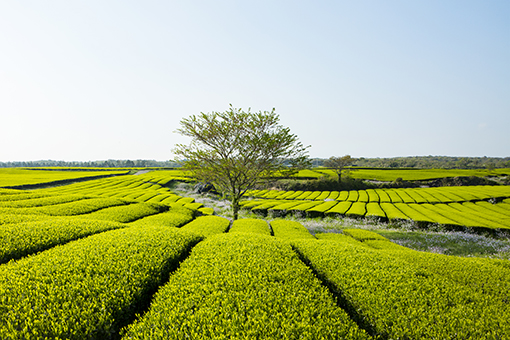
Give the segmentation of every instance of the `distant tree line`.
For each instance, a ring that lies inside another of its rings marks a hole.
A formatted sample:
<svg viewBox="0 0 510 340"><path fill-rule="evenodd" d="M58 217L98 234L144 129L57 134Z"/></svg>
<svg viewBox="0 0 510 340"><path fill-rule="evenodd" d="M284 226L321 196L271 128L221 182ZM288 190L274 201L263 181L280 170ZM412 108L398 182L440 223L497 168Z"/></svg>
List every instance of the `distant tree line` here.
<svg viewBox="0 0 510 340"><path fill-rule="evenodd" d="M7 167L95 167L115 168L138 167L136 168L145 167L177 167L181 165L173 161L140 160L118 160L108 159L110 160L92 161L60 161L50 160L28 161L4 162L0 162L0 167L6 168Z"/></svg>
<svg viewBox="0 0 510 340"><path fill-rule="evenodd" d="M410 157L380 158L356 158L352 164L353 167L393 168L423 168L428 169L432 168L447 169L483 169L506 168L510 168L510 157L499 158L493 157L461 157L439 156L414 156ZM324 166L325 159L319 159L317 158L312 160L313 166Z"/></svg>
<svg viewBox="0 0 510 340"><path fill-rule="evenodd" d="M351 166L356 167L391 168L417 168L468 169L510 168L510 157L499 158L495 157L461 157L439 156L414 156L410 157L380 158L355 158ZM178 167L181 165L175 161L137 160L116 160L111 159L107 160L82 162L80 161L59 161L51 160L29 161L5 162L0 162L0 167L101 167L114 168L137 167ZM312 167L324 166L324 162L328 159L314 158L311 161ZM290 165L290 162L283 161L284 164Z"/></svg>

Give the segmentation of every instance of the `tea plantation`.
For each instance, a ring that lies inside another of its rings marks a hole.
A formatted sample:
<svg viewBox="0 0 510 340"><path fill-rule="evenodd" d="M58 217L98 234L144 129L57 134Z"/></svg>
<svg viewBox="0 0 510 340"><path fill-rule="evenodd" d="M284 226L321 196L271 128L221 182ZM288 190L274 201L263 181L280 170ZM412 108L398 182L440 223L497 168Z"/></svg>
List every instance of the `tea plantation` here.
<svg viewBox="0 0 510 340"><path fill-rule="evenodd" d="M373 232L357 229L345 229L342 233L312 234L299 222L282 219L241 219L232 223L226 218L211 215L213 209L172 192L167 184L190 179L171 171L154 171L141 175L123 174L37 190L0 189L0 339L510 339L510 261L497 259L457 257L416 251L400 246ZM243 203L244 207L261 215L344 216L379 218L383 220L414 220L424 225L433 224L488 230L510 230L510 191L507 186L380 189L337 192L303 192L251 191ZM38 181L28 177L27 184ZM16 178L17 186L24 181Z"/></svg>

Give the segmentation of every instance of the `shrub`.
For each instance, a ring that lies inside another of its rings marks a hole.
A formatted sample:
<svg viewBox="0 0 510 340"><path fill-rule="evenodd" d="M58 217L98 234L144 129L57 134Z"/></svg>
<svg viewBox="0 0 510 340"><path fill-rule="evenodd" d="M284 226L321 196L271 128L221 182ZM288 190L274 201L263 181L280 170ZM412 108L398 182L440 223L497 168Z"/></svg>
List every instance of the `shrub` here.
<svg viewBox="0 0 510 340"><path fill-rule="evenodd" d="M204 237L208 237L217 234L226 232L229 228L230 222L229 220L222 217L216 216L203 216L199 217L183 226L181 229L200 235Z"/></svg>
<svg viewBox="0 0 510 340"><path fill-rule="evenodd" d="M271 235L271 231L268 224L265 220L255 219L247 218L249 219L243 219L235 220L232 224L231 229L230 227L229 233L252 233L266 235Z"/></svg>
<svg viewBox="0 0 510 340"><path fill-rule="evenodd" d="M31 254L80 238L101 232L114 229L125 228L125 224L115 222L67 218L52 218L46 220L5 225L0 228L0 263L5 263L12 259L18 259L29 254Z"/></svg>
<svg viewBox="0 0 510 340"><path fill-rule="evenodd" d="M283 220L274 220L270 222L270 223L275 237L286 240L301 239L314 239L315 237L300 223L295 221Z"/></svg>

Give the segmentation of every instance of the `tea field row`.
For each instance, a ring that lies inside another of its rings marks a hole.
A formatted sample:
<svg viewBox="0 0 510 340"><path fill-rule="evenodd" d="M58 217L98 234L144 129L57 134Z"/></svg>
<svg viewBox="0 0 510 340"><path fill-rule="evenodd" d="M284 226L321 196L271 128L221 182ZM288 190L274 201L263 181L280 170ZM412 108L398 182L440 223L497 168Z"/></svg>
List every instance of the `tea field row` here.
<svg viewBox="0 0 510 340"><path fill-rule="evenodd" d="M112 230L102 230L74 241L63 241L58 245L0 265L0 339L36 339L55 338L78 339L176 339L233 338L256 339L377 339L381 338L440 339L469 338L484 339L503 338L510 332L508 297L510 285L510 265L504 260L462 258L418 252L399 246L372 232L350 229L341 234L310 234L299 222L282 220L267 221L250 219L235 221L229 229L229 220L216 216L203 216L182 224L169 224L167 219L155 217L171 213L167 211L128 223L108 223ZM45 221L48 234L55 232L62 224L57 219ZM74 228L86 220L73 220Z"/></svg>
<svg viewBox="0 0 510 340"><path fill-rule="evenodd" d="M510 175L510 169L506 168L489 170L483 169L378 169L376 168L368 169L352 167L353 168L346 168L345 172L350 176L357 179L377 181L394 181L399 178L405 181L426 181L444 178L461 177L497 177ZM312 168L316 172L336 178L336 175L331 169Z"/></svg>
<svg viewBox="0 0 510 340"><path fill-rule="evenodd" d="M17 205L14 201L23 201L19 204L43 205L54 196L58 197L53 199L58 203L62 203L57 200L65 200L69 197L84 198L107 198L118 199L137 202L154 203L169 205L176 205L185 206L194 210L199 209L206 214L212 214L211 208L206 208L201 204L195 202L193 198L179 196L174 193L168 188L168 184L173 181L191 181L186 177L180 177L174 175L181 175L183 172L171 171L159 171L155 172L151 172L141 175L133 175L104 178L50 188L34 190L29 193L22 191L15 192L16 195L4 196L0 196L0 208ZM27 200L36 198L40 198L42 201Z"/></svg>
<svg viewBox="0 0 510 340"><path fill-rule="evenodd" d="M510 186L457 186L453 187L417 188L381 189L354 190L348 191L292 191L270 190L248 190L244 196L250 197L279 200L283 199L290 200L313 200L320 201L329 200L361 202L402 203L447 203L495 199L510 198Z"/></svg>
<svg viewBox="0 0 510 340"><path fill-rule="evenodd" d="M483 177L492 178L510 176L510 168L500 168L491 170L485 169L430 169L408 168L373 168L351 167L346 167L342 172L343 176L347 175L353 178L357 179L373 181L392 182L400 178L405 181L426 181L444 178L463 177ZM300 178L317 179L323 177L329 177L337 179L337 174L333 169L322 167L312 167L314 168L302 170L290 177Z"/></svg>
<svg viewBox="0 0 510 340"><path fill-rule="evenodd" d="M332 217L375 218L385 221L412 220L423 226L430 224L440 224L445 226L479 228L500 229L510 229L510 188L505 186L474 186L472 187L456 187L401 189L373 189L354 191L326 192L285 192L274 190L250 191L246 194L255 198L242 201L241 207L262 215L283 216L287 214L292 214L304 217L321 217L328 216Z"/></svg>

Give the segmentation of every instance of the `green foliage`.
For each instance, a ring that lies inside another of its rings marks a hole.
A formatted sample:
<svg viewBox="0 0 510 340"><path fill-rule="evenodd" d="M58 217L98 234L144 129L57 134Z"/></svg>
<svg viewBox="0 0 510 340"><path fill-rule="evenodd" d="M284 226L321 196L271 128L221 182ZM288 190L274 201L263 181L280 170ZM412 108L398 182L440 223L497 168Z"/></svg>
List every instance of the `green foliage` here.
<svg viewBox="0 0 510 340"><path fill-rule="evenodd" d="M331 168L337 174L339 184L341 181L341 177L342 171L345 167L350 165L351 164L355 161L350 155L346 155L342 157L336 157L334 156L324 161L324 166L328 168Z"/></svg>
<svg viewBox="0 0 510 340"><path fill-rule="evenodd" d="M0 202L3 198L4 197L8 197L8 195L17 195L22 193L24 192L16 189L10 189L0 188Z"/></svg>
<svg viewBox="0 0 510 340"><path fill-rule="evenodd" d="M33 214L37 215L41 214L53 216L72 216L86 214L105 208L129 204L129 202L123 200L111 198L90 198L86 199L77 200L65 203L41 206L39 206L37 202L34 207L26 208L21 207L21 201L16 201L18 206L4 208L0 206L0 212L15 214ZM25 205L30 206L30 202L26 202Z"/></svg>
<svg viewBox="0 0 510 340"><path fill-rule="evenodd" d="M318 241L298 222L285 220L265 221L253 219L236 220L227 234L230 221L217 216L193 218L200 204L174 194L161 184L171 183L170 175L153 172L138 176L114 177L29 192L0 189L0 263L0 339L42 339L46 338L97 339L119 338L118 330L134 321L136 313L143 313L139 320L127 328L125 338L305 338L367 338L350 319L380 339L452 338L501 339L510 333L508 302L510 267L507 261L460 259L415 252L366 230L344 229L344 234L317 234ZM314 190L284 191L271 189L260 191L250 189L249 194L257 199L242 201L241 205L283 215L294 210L308 216L351 215L358 208L366 209L365 216L385 216L392 221L413 219L424 226L439 230L445 225L457 228L494 228L493 235L500 235L503 228L510 228L510 189L504 186L352 190L348 191ZM451 252L466 255L469 248L489 256L495 243L493 239L473 241L450 237L445 233L428 245L436 246L442 242L459 245ZM206 236L210 240L170 278L170 282L153 298L153 294L194 244ZM290 246L294 247L312 270L305 267ZM499 241L497 247L508 250L508 241ZM383 234L397 238L392 230L379 230ZM306 221L308 227L321 221ZM146 315L150 300L154 302Z"/></svg>
<svg viewBox="0 0 510 340"><path fill-rule="evenodd" d="M131 222L143 217L160 213L169 210L167 206L151 203L137 203L124 206L120 206L112 207L104 209L88 214L86 218L92 219L105 220L109 221L113 221L125 223Z"/></svg>
<svg viewBox="0 0 510 340"><path fill-rule="evenodd" d="M112 198L92 198L72 202L53 205L47 205L43 207L30 208L31 211L47 215L56 216L70 216L87 214L106 208L116 207L123 209L117 206L127 205L129 202L120 199Z"/></svg>
<svg viewBox="0 0 510 340"><path fill-rule="evenodd" d="M113 167L118 168L129 168L129 170L133 170L133 168L138 168L139 170L149 168L158 168L162 167L166 168L177 167L177 163L170 161L142 160L118 160L108 159L110 160L90 161L62 161L50 160L30 161L0 162L0 167L26 167L35 168L33 167L43 168L43 170L91 170L106 171Z"/></svg>
<svg viewBox="0 0 510 340"><path fill-rule="evenodd" d="M318 197L324 193L320 191L314 191L305 199L312 200L317 200ZM329 192L326 193L329 195Z"/></svg>
<svg viewBox="0 0 510 340"><path fill-rule="evenodd" d="M297 197L299 197L303 192L302 190L298 190L294 191L289 189L290 192L291 190L293 193L285 198L288 199L297 199Z"/></svg>
<svg viewBox="0 0 510 340"><path fill-rule="evenodd" d="M182 198L181 196L177 195L168 195L167 197L160 201L160 203L167 204L175 203L176 202Z"/></svg>
<svg viewBox="0 0 510 340"><path fill-rule="evenodd" d="M114 198L140 202L161 203L167 204L182 199L182 197L173 193L166 187L162 187L158 182L171 181L177 177L166 177L167 171L156 172L152 172L142 175L113 177L72 184L61 187L38 190L41 194L52 195L80 195L92 197ZM151 177L146 176L152 173Z"/></svg>
<svg viewBox="0 0 510 340"><path fill-rule="evenodd" d="M323 204L319 201L306 201L289 209L288 210L288 211L297 216L304 217L306 216L306 211L313 208L314 207Z"/></svg>
<svg viewBox="0 0 510 340"><path fill-rule="evenodd" d="M257 219L253 219L249 218L250 219L241 219L233 221L232 225L228 233L252 233L266 235L270 236L271 234L268 223L264 220Z"/></svg>
<svg viewBox="0 0 510 340"><path fill-rule="evenodd" d="M389 221L407 220L411 218L405 214L393 204L391 203L380 203L380 206L383 211L387 217Z"/></svg>
<svg viewBox="0 0 510 340"><path fill-rule="evenodd" d="M151 203L160 203L164 200L168 198L173 196L177 196L178 195L170 194L162 194L160 193L147 200L146 201L146 202Z"/></svg>
<svg viewBox="0 0 510 340"><path fill-rule="evenodd" d="M0 207L26 208L44 206L59 204L67 203L82 200L89 197L78 195L55 195L53 196L38 198L30 197L30 195L28 199L20 199L5 201L0 201Z"/></svg>
<svg viewBox="0 0 510 340"><path fill-rule="evenodd" d="M55 194L44 193L38 192L28 192L19 190L15 190L1 189L4 194L0 194L0 203L3 206L7 206L11 203L13 203L17 201L21 201L30 199L47 198Z"/></svg>
<svg viewBox="0 0 510 340"><path fill-rule="evenodd" d="M488 260L473 260L421 253L398 247L386 250L379 250L362 245L377 242L391 244L386 241L366 241L359 244L337 236L334 240L292 241L293 245L318 274L338 295L344 306L358 323L363 325L375 336L391 339L503 339L510 331L510 312L507 300L507 293L510 286L510 269L508 265L501 266L500 262Z"/></svg>
<svg viewBox="0 0 510 340"><path fill-rule="evenodd" d="M448 169L389 169L385 170L379 169L358 169L354 172L352 172L352 176L359 179L394 182L399 178L404 181L426 181L445 178L478 176L482 177L491 175L491 173L486 170L470 170Z"/></svg>
<svg viewBox="0 0 510 340"><path fill-rule="evenodd" d="M265 214L269 212L276 217L284 216L289 211L303 217L342 216L375 218L381 221L413 220L422 228L433 226L457 228L461 227L497 229L510 229L510 205L504 202L510 195L510 187L502 186L474 186L466 187L414 188L354 190L337 192L323 191L325 192L299 191L290 192L271 190L252 190L247 194L254 197L271 197L271 199L262 199L242 202L243 206ZM329 197L323 201L316 198ZM335 197L335 201L329 201L331 197ZM306 201L293 201L292 198ZM316 201L309 201L310 197Z"/></svg>
<svg viewBox="0 0 510 340"><path fill-rule="evenodd" d="M367 335L352 322L346 313L335 305L333 298L295 254L290 246L267 236L252 234L228 234L210 237L195 247L190 256L157 294L148 312L139 320L128 327L123 339L268 339L368 339Z"/></svg>
<svg viewBox="0 0 510 340"><path fill-rule="evenodd" d="M285 202L286 201L270 200L264 200L266 201L261 204L257 205L251 208L252 213L253 212L264 216L267 215L268 209L270 209Z"/></svg>
<svg viewBox="0 0 510 340"><path fill-rule="evenodd" d="M444 226L459 226L463 224L455 221L450 218L447 218L448 214L442 214L437 212L436 206L428 203L424 203L422 204L410 204L407 206L424 216L420 219L416 219L410 216L412 220L418 221L420 220L426 222L432 223L436 223L440 224ZM402 208L401 210L405 212Z"/></svg>
<svg viewBox="0 0 510 340"><path fill-rule="evenodd" d="M130 223L130 225L141 226L155 226L176 227L180 227L189 222L193 220L194 216L194 211L190 209L183 207L173 207L169 211L148 216L143 217L134 221Z"/></svg>
<svg viewBox="0 0 510 340"><path fill-rule="evenodd" d="M140 228L132 227L102 233L60 246L31 257L26 258L0 266L0 339L114 339L120 328L133 318L141 306L147 304L153 291L161 284L170 271L176 267L181 259L200 238L180 230L158 227L148 227Z"/></svg>
<svg viewBox="0 0 510 340"><path fill-rule="evenodd" d="M281 194L281 191L277 190L269 190L261 197L269 199L275 198Z"/></svg>
<svg viewBox="0 0 510 340"><path fill-rule="evenodd" d="M386 238L374 232L362 229L344 229L343 232L346 235L350 236L359 241L362 242L369 240L373 240L388 241Z"/></svg>
<svg viewBox="0 0 510 340"><path fill-rule="evenodd" d="M327 176L323 176L316 179L309 179L305 180L293 179L278 180L273 186L276 186L282 190L291 191L331 191L354 190L359 190L372 188L376 188L377 186L359 179L344 175L341 182L334 178Z"/></svg>
<svg viewBox="0 0 510 340"><path fill-rule="evenodd" d="M434 223L434 220L430 217L413 208L414 205L402 203L395 203L395 207L401 211L412 220L416 221L420 224L426 225L428 223Z"/></svg>
<svg viewBox="0 0 510 340"><path fill-rule="evenodd" d="M286 215L288 210L291 210L292 208L304 203L304 201L300 201L294 200L296 201L281 201L284 203L281 203L272 207L267 210L270 215L274 217L281 217Z"/></svg>
<svg viewBox="0 0 510 340"><path fill-rule="evenodd" d="M199 214L206 215L214 215L215 211L214 212L214 208L208 207L203 207L198 209Z"/></svg>
<svg viewBox="0 0 510 340"><path fill-rule="evenodd" d="M325 212L326 217L327 216L331 216L335 217L338 215L345 215L346 213L350 208L352 204L352 202L348 201L342 201L344 202L340 202L336 205L330 209Z"/></svg>
<svg viewBox="0 0 510 340"><path fill-rule="evenodd" d="M350 243L354 244L358 246L362 245L363 246L365 244L360 244L360 242L352 237L342 233L318 233L314 236L319 240L334 241L339 241L345 243Z"/></svg>
<svg viewBox="0 0 510 340"><path fill-rule="evenodd" d="M353 202L351 206L347 212L345 214L350 217L359 218L365 216L366 212L366 203L362 202Z"/></svg>
<svg viewBox="0 0 510 340"><path fill-rule="evenodd" d="M330 196L330 191L323 191L318 193L320 194L315 198L313 199L317 200L322 201L326 199Z"/></svg>
<svg viewBox="0 0 510 340"><path fill-rule="evenodd" d="M248 208L250 209L255 206L266 203L267 201L268 200L260 199L255 199L253 200L248 200L242 201L240 202L240 206L244 208Z"/></svg>
<svg viewBox="0 0 510 340"><path fill-rule="evenodd" d="M313 192L311 191L303 191L303 193L294 199L299 200L304 200L308 198Z"/></svg>
<svg viewBox="0 0 510 340"><path fill-rule="evenodd" d="M366 212L365 217L372 217L381 220L385 221L387 220L387 216L379 204L379 203L374 202L370 202L366 204Z"/></svg>
<svg viewBox="0 0 510 340"><path fill-rule="evenodd" d="M223 233L227 231L230 225L230 220L222 217L216 216L201 216L183 226L181 229L185 230L204 237L207 237L221 233Z"/></svg>
<svg viewBox="0 0 510 340"><path fill-rule="evenodd" d="M510 157L501 158L497 157L460 157L438 156L414 156L412 157L380 158L361 158L356 160L356 165L362 167L366 167L387 168L391 165L395 165L399 167L425 169L457 169L461 168L468 169L477 169L486 168L486 164L491 163L497 168L508 168L510 165ZM501 170L505 170L503 169L496 169L496 171Z"/></svg>
<svg viewBox="0 0 510 340"><path fill-rule="evenodd" d="M392 240L392 245L396 245L395 242L405 247L426 252L432 252L450 255L469 257L478 256L486 257L501 256L507 259L510 251L510 241L507 239L497 239L488 235L486 236L472 233L443 231L434 232L416 231L411 232L392 230L378 230L377 232L381 234L388 239Z"/></svg>
<svg viewBox="0 0 510 340"><path fill-rule="evenodd" d="M176 201L174 202L178 203L182 203L184 205L190 203L194 203L195 201L195 199L191 197L182 197Z"/></svg>
<svg viewBox="0 0 510 340"><path fill-rule="evenodd" d="M182 206L184 207L191 210L196 211L205 206L201 203L195 202L191 203L186 203ZM181 200L177 202L178 204Z"/></svg>
<svg viewBox="0 0 510 340"><path fill-rule="evenodd" d="M306 211L307 216L310 217L323 217L326 211L327 211L331 209L337 205L339 203L336 201L326 201L307 210Z"/></svg>
<svg viewBox="0 0 510 340"><path fill-rule="evenodd" d="M54 218L47 220L4 225L0 229L0 263L5 263L12 259L15 259L47 249L57 245L66 243L73 240L104 231L127 227L122 223L81 219L67 218Z"/></svg>
<svg viewBox="0 0 510 340"><path fill-rule="evenodd" d="M8 212L2 212L0 208L0 226L4 224L9 224L26 222L33 221L38 221L45 220L53 218L51 217L46 215L36 214L21 214L16 211L17 210L12 209Z"/></svg>
<svg viewBox="0 0 510 340"><path fill-rule="evenodd" d="M314 239L314 236L300 223L295 221L285 220L274 220L270 222L275 238L276 237L283 240L306 239Z"/></svg>
<svg viewBox="0 0 510 340"><path fill-rule="evenodd" d="M123 174L128 173L125 171L66 171L44 170L32 170L12 168L6 168L4 169L0 169L0 187L15 187L38 184L60 181L68 180L81 179L89 177L103 176Z"/></svg>

